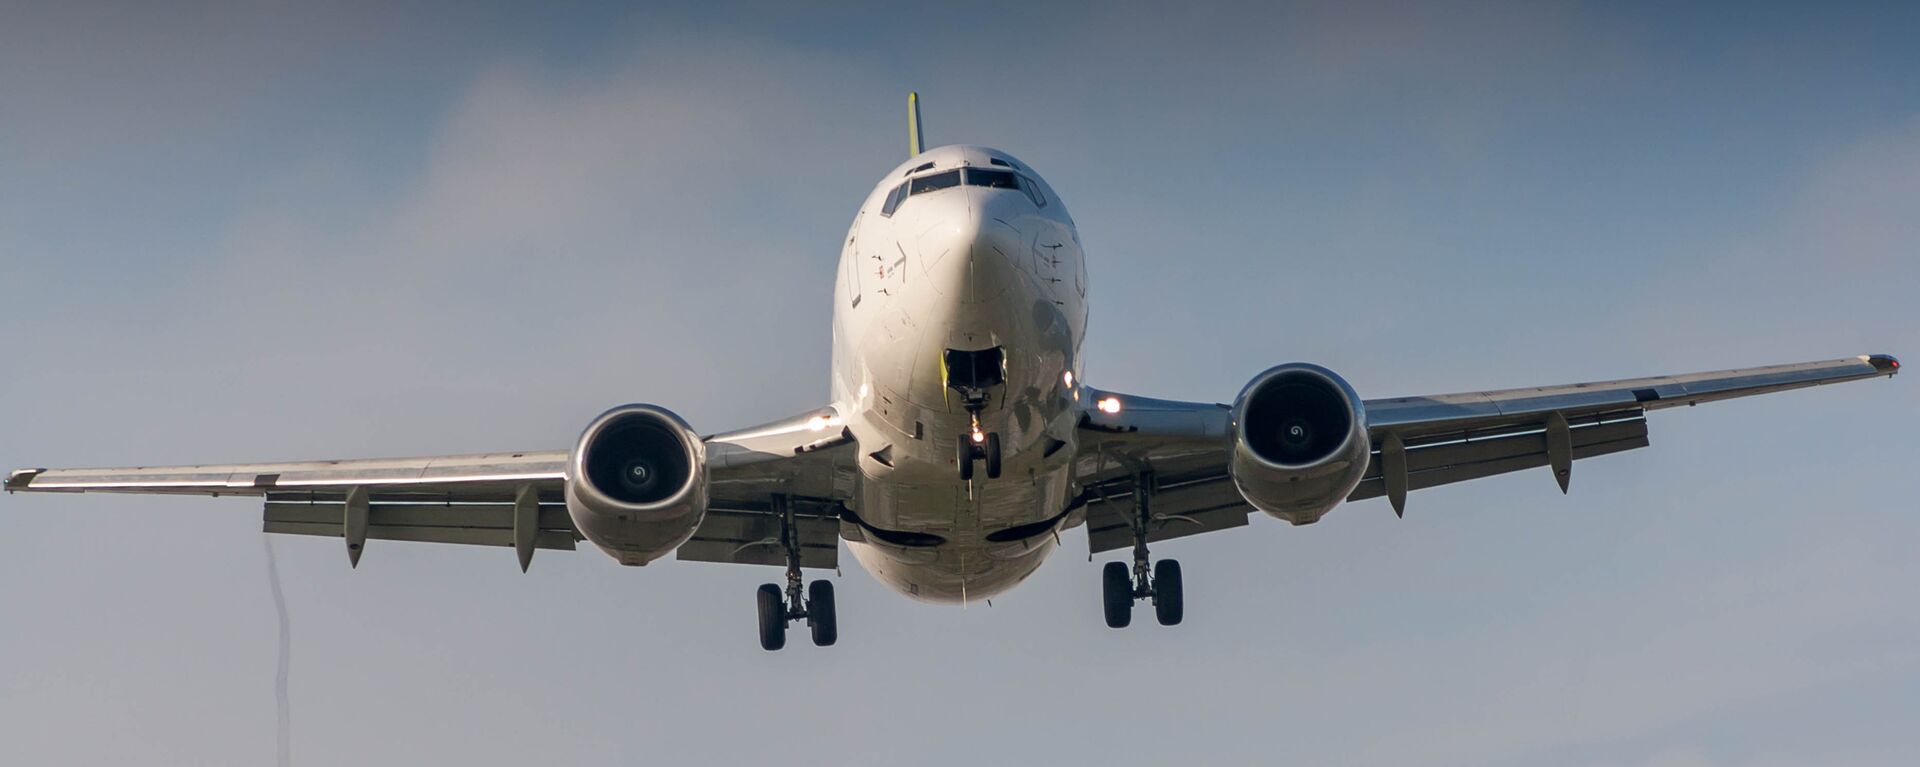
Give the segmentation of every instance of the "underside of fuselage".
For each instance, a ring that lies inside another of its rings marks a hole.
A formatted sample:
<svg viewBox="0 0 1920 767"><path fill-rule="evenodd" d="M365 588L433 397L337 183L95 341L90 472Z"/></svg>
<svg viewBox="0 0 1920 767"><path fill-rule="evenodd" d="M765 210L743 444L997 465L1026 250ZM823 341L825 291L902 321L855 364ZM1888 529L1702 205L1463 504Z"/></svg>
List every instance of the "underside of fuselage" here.
<svg viewBox="0 0 1920 767"><path fill-rule="evenodd" d="M1079 346L1085 324L1085 281L1080 249L1066 209L1031 169L1001 151L957 145L924 152L885 177L863 206L850 231L835 292L833 395L858 445L859 471L852 509L876 534L850 544L857 559L881 581L918 600L951 602L990 597L1029 576L1056 544L1055 528L1072 494L1070 464L1074 451ZM997 451L998 476L963 476L969 442L985 446L990 436ZM980 359L1001 365L998 371L970 370Z"/></svg>

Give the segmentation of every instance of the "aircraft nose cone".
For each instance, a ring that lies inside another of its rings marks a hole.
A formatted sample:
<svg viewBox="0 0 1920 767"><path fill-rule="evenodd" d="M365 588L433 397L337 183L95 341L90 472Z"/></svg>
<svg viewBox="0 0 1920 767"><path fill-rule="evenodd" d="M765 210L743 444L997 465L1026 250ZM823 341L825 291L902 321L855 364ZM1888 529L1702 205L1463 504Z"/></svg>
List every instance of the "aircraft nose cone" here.
<svg viewBox="0 0 1920 767"><path fill-rule="evenodd" d="M973 304L993 301L1001 297L1016 281L1019 273L1017 265L1022 239L1017 229L1002 220L981 217L977 208L970 208L965 214L933 226L919 238L920 260L933 289L963 304Z"/></svg>

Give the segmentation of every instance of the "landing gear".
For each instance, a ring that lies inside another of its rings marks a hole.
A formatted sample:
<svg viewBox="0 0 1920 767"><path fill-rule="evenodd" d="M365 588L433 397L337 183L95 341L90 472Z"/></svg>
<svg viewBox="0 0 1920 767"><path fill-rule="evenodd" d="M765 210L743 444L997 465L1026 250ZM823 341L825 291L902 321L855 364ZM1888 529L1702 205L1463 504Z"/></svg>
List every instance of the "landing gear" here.
<svg viewBox="0 0 1920 767"><path fill-rule="evenodd" d="M1124 628L1130 625L1132 608L1135 598L1131 574L1126 562L1107 562L1103 569L1103 601L1106 624L1111 628Z"/></svg>
<svg viewBox="0 0 1920 767"><path fill-rule="evenodd" d="M1006 365L1004 351L998 346L982 350L947 349L943 357L942 372L944 385L957 394L969 417L969 429L960 436L956 459L960 480L970 482L974 477L974 460L985 460L987 478L998 479L1001 475L1001 446L999 434L984 431L980 419L989 404L991 390L1006 383Z"/></svg>
<svg viewBox="0 0 1920 767"><path fill-rule="evenodd" d="M757 601L760 644L765 651L776 651L784 648L787 625L790 621L806 619L812 640L816 646L829 646L837 642L837 626L833 588L830 582L818 579L804 588L800 567L800 544L790 499L783 495L775 495L773 499L774 511L781 519L781 542L785 550L787 563L785 590L775 584L764 584L758 588Z"/></svg>
<svg viewBox="0 0 1920 767"><path fill-rule="evenodd" d="M998 479L1001 475L1001 456L1002 456L1000 435L996 432L986 434L984 448L986 468L986 472L989 479Z"/></svg>
<svg viewBox="0 0 1920 767"><path fill-rule="evenodd" d="M834 607L834 592L832 583L825 580L816 580L809 584L807 612L812 641L817 646L832 646L837 640L837 622Z"/></svg>
<svg viewBox="0 0 1920 767"><path fill-rule="evenodd" d="M758 588L757 599L760 643L764 650L776 651L784 648L787 622L786 609L780 587L774 584L764 584Z"/></svg>
<svg viewBox="0 0 1920 767"><path fill-rule="evenodd" d="M1178 625L1183 617L1183 602L1181 572L1179 563L1175 560L1167 559L1156 563L1154 567L1154 576L1151 583L1152 597L1157 621L1164 626Z"/></svg>
<svg viewBox="0 0 1920 767"><path fill-rule="evenodd" d="M997 432L981 432L976 413L972 428L957 440L956 463L961 481L971 481L975 475L974 461L984 461L987 479L997 479L1001 476L1002 464L1001 438Z"/></svg>
<svg viewBox="0 0 1920 767"><path fill-rule="evenodd" d="M1181 571L1178 561L1167 559L1151 564L1147 547L1154 476L1149 472L1139 472L1135 478L1135 513L1131 522L1134 542L1132 567L1123 562L1108 562L1103 569L1102 592L1105 621L1110 628L1124 628L1130 625L1133 603L1140 599L1149 599L1153 605L1157 622L1165 627L1180 624L1184 614Z"/></svg>

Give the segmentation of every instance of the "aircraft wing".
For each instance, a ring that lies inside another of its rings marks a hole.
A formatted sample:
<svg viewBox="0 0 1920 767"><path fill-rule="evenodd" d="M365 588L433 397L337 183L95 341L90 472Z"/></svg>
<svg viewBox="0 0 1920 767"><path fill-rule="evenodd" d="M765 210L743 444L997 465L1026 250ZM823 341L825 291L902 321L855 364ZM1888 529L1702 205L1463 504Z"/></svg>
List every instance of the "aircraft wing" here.
<svg viewBox="0 0 1920 767"><path fill-rule="evenodd" d="M1577 384L1366 400L1364 404L1372 453L1362 480L1346 501L1388 496L1397 513L1404 509L1406 492L1554 464L1564 445L1566 465L1555 470L1564 491L1574 461L1648 446L1646 413L1655 410L1896 374L1900 363L1889 355L1864 355L1833 360ZM1083 448L1075 471L1087 493L1086 520L1093 552L1130 547L1134 488L1142 477L1153 483L1149 540L1166 539L1244 525L1253 509L1239 496L1227 471L1233 437L1229 405L1171 401L1094 391L1081 424ZM1110 412L1098 405L1109 398L1118 404Z"/></svg>
<svg viewBox="0 0 1920 767"><path fill-rule="evenodd" d="M545 450L448 456L177 466L14 470L4 481L7 492L84 493L88 492L249 497L263 499L265 532L350 538L349 557L357 564L360 550L353 539L412 541L514 547L522 553L523 567L535 548L572 550L581 537L574 529L563 498L569 450ZM822 427L839 419L829 408L742 430L706 437L711 510L694 536L678 553L681 559L773 564L774 557L754 545L779 528L764 500L780 491L821 503L838 501L836 465L851 462L845 433ZM815 515L801 519L805 566L832 568L837 562L838 522Z"/></svg>

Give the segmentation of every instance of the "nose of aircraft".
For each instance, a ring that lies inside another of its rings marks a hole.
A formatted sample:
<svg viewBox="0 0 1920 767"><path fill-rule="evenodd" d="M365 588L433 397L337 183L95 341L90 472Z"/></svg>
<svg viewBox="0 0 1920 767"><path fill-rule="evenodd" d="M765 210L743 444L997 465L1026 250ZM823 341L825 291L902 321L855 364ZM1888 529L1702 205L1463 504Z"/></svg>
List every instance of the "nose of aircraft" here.
<svg viewBox="0 0 1920 767"><path fill-rule="evenodd" d="M949 199L966 203L942 214L918 239L920 261L931 289L962 305L989 303L1002 298L1019 280L1023 238L1010 218L994 215L994 201L988 198L1002 192L969 188Z"/></svg>

